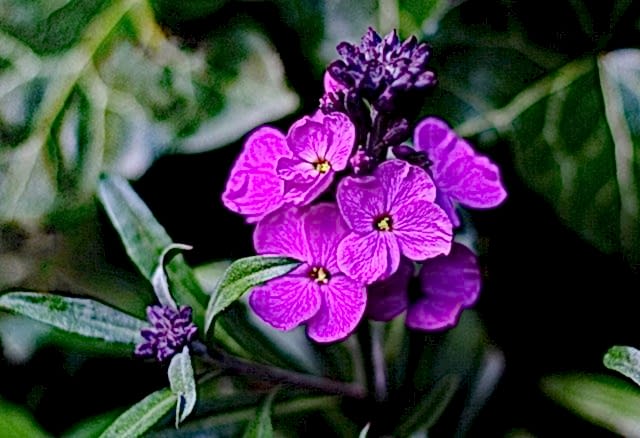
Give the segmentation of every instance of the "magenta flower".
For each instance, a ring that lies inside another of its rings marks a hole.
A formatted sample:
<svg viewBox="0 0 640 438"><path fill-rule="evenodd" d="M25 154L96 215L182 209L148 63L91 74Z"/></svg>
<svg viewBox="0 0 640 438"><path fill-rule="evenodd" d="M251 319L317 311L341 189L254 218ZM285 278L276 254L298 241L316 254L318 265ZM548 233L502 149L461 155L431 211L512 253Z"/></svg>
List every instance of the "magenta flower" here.
<svg viewBox="0 0 640 438"><path fill-rule="evenodd" d="M279 160L277 166L278 175L285 180L285 201L298 205L306 205L322 193L332 182L335 172L343 170L347 165L354 145L355 135L355 128L347 116L341 113L324 114L319 111L311 117L306 116L292 125L286 138L291 157L284 157Z"/></svg>
<svg viewBox="0 0 640 438"><path fill-rule="evenodd" d="M284 204L284 181L278 177L276 170L278 159L291 156L285 137L281 132L269 127L262 127L253 133L247 140L240 155L233 166L222 197L223 202L226 207L235 212L244 215L249 223L256 222L269 213L275 211Z"/></svg>
<svg viewBox="0 0 640 438"><path fill-rule="evenodd" d="M303 264L291 273L268 282L254 289L249 298L250 305L257 315L267 323L280 330L288 330L306 322L308 336L318 342L331 342L345 338L353 331L363 315L366 304L366 290L363 284L344 275L338 267L336 256L337 245L348 232L336 206L328 202L303 209L292 207L284 208L266 217L258 223L254 233L254 245L257 253L287 256L300 260Z"/></svg>
<svg viewBox="0 0 640 438"><path fill-rule="evenodd" d="M410 300L407 291L409 282L413 275L413 265L404 259L396 273L387 279L373 284L368 289L367 315L374 320L388 321L408 308L405 324L412 328L422 330L437 330L455 326L462 310L471 306L477 299L481 286L480 272L476 256L464 245L454 243L448 255L442 255L424 262L418 276L421 294L416 300Z"/></svg>
<svg viewBox="0 0 640 438"><path fill-rule="evenodd" d="M353 279L368 284L387 277L398 269L401 254L412 260L422 260L449 253L452 237L452 225L445 212L435 203L436 189L430 177L423 169L400 160L390 160L380 165L370 177L346 177L338 186L337 199L340 210L351 232L338 244L337 259L340 270Z"/></svg>
<svg viewBox="0 0 640 438"><path fill-rule="evenodd" d="M463 139L458 137L455 133L445 122L431 116L419 123L415 130L414 143L417 150L426 153L429 159L433 164L429 168L438 190L437 202L448 214L454 226L460 226L460 221L455 210L455 204L459 203L467 207L481 209L495 207L505 199L507 194L502 184L498 167L486 157L476 154L470 144Z"/></svg>

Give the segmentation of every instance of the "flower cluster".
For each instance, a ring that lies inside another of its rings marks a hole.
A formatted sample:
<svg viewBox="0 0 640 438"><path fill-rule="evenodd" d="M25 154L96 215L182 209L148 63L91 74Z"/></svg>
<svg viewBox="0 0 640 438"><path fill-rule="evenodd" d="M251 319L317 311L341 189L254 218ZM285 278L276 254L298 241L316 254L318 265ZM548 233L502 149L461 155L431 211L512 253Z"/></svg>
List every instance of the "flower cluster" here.
<svg viewBox="0 0 640 438"><path fill-rule="evenodd" d="M258 254L287 256L301 261L300 267L253 290L248 303L259 317L277 329L287 330L306 323L308 336L319 342L331 342L348 337L365 315L375 320L389 320L406 310L406 324L415 329L436 330L455 325L461 310L475 303L480 289L480 273L476 257L471 250L454 241L454 231L461 223L456 211L458 206L483 209L497 206L507 197L496 165L477 153L442 120L430 116L414 125L409 114L398 102L412 92L419 92L435 83L434 73L427 69L429 47L413 38L401 42L395 31L382 38L370 28L359 46L341 42L337 49L343 59L330 64L325 77L325 92L318 111L295 122L286 134L269 127L261 127L249 136L231 171L222 199L227 208L246 217L247 222L256 224L253 243ZM420 293L408 293L416 282ZM412 145L404 143L412 136Z"/></svg>
<svg viewBox="0 0 640 438"><path fill-rule="evenodd" d="M147 307L147 318L151 327L141 329L141 334L144 340L135 347L135 355L139 357L154 358L161 362L171 358L177 353L194 338L197 332L197 327L192 321L192 309L187 306L181 306L177 309L169 306L157 305Z"/></svg>

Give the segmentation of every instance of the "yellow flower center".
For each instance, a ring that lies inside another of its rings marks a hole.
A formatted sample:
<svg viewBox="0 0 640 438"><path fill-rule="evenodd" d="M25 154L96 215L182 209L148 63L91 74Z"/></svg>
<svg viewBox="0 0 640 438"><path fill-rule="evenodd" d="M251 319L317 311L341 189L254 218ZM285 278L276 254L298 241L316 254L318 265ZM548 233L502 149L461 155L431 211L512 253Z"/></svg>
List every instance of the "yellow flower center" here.
<svg viewBox="0 0 640 438"><path fill-rule="evenodd" d="M327 161L324 159L319 158L314 164L314 168L317 172L322 174L327 173L330 169L331 171L331 164Z"/></svg>
<svg viewBox="0 0 640 438"><path fill-rule="evenodd" d="M386 215L374 221L375 227L378 231L391 231L392 229L392 220L390 216Z"/></svg>
<svg viewBox="0 0 640 438"><path fill-rule="evenodd" d="M309 273L309 276L317 283L322 285L328 283L330 278L330 274L322 267L313 267Z"/></svg>

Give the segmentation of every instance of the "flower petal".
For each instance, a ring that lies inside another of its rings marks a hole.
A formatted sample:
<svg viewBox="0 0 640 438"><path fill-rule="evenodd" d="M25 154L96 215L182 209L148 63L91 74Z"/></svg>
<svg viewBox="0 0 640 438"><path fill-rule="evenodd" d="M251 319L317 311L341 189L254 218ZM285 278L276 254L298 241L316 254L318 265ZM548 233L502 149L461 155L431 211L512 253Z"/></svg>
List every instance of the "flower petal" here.
<svg viewBox="0 0 640 438"><path fill-rule="evenodd" d="M345 338L354 330L361 319L365 310L367 297L364 285L343 275L339 275L331 278L328 284L319 287L322 294L322 304L316 315L307 322L307 334L314 340L318 342L332 342Z"/></svg>
<svg viewBox="0 0 640 438"><path fill-rule="evenodd" d="M337 247L341 240L349 233L346 227L336 204L330 203L322 203L311 207L304 215L302 220L303 224L303 228L309 248L310 264L314 266L321 266L328 270L330 274L338 272L337 257Z"/></svg>
<svg viewBox="0 0 640 438"><path fill-rule="evenodd" d="M439 190L436 197L436 204L440 206L445 212L451 221L454 228L458 227L461 223L460 219L456 210L456 206L453 200L445 193Z"/></svg>
<svg viewBox="0 0 640 438"><path fill-rule="evenodd" d="M445 256L441 256L425 261L419 275L422 291L428 298L439 297L445 297L456 300L466 307L472 305L477 299L481 284L481 276L477 258L474 253L462 244L454 243L449 254Z"/></svg>
<svg viewBox="0 0 640 438"><path fill-rule="evenodd" d="M302 176L299 176L285 182L284 189L284 201L295 205L302 206L311 202L323 193L332 184L334 173L333 171L329 171L323 174L316 174L316 176L310 179Z"/></svg>
<svg viewBox="0 0 640 438"><path fill-rule="evenodd" d="M276 168L277 175L284 180L292 180L297 179L312 180L317 177L318 173L314 168L313 164L295 157L291 158L286 157L279 159Z"/></svg>
<svg viewBox="0 0 640 438"><path fill-rule="evenodd" d="M418 125L415 132L415 143L417 148L427 153L434 165L430 168L439 190L466 206L473 208L489 208L497 206L505 199L507 194L502 184L498 167L487 158L476 153L468 142L458 137L452 129L443 121L435 118L427 118Z"/></svg>
<svg viewBox="0 0 640 438"><path fill-rule="evenodd" d="M316 116L311 117L306 116L297 121L291 126L287 135L287 143L289 148L293 154L301 159L310 163L314 163L319 159L324 159L327 153L329 142L328 133L322 123L320 118Z"/></svg>
<svg viewBox="0 0 640 438"><path fill-rule="evenodd" d="M366 234L374 230L374 219L380 215L385 213L384 196L384 192L377 179L372 176L358 178L350 177L345 177L338 186L336 197L339 208L349 228L355 232L361 234Z"/></svg>
<svg viewBox="0 0 640 438"><path fill-rule="evenodd" d="M399 265L400 253L395 236L389 232L370 231L370 233L362 236L354 233L349 234L338 244L337 259L340 271L356 281L367 284L388 277L396 271Z"/></svg>
<svg viewBox="0 0 640 438"><path fill-rule="evenodd" d="M393 159L382 163L376 170L374 174L378 180L380 185L386 192L386 212L390 211L393 207L403 205L418 200L435 201L436 189L434 184L427 172L417 166L410 164L405 161Z"/></svg>
<svg viewBox="0 0 640 438"><path fill-rule="evenodd" d="M437 330L455 326L460 313L462 309L460 302L453 299L439 297L434 298L421 298L410 306L407 313L405 324L411 328L423 330Z"/></svg>
<svg viewBox="0 0 640 438"><path fill-rule="evenodd" d="M428 330L436 330L455 325L462 310L472 305L477 299L481 286L480 272L476 256L468 248L458 243L453 243L450 255L437 257L424 263L419 274L421 290L425 296L410 306L405 323L412 328Z"/></svg>
<svg viewBox="0 0 640 438"><path fill-rule="evenodd" d="M397 238L399 247L403 255L413 260L422 260L442 254L448 254L450 250L453 232L452 225L445 212L436 204L426 201L414 201L392 212L393 226L393 233Z"/></svg>
<svg viewBox="0 0 640 438"><path fill-rule="evenodd" d="M306 276L297 276L289 274L275 279L253 289L249 299L249 303L254 312L267 323L280 330L289 330L306 321L317 313L321 303L319 286Z"/></svg>
<svg viewBox="0 0 640 438"><path fill-rule="evenodd" d="M397 271L387 279L373 283L367 289L367 306L366 313L369 318L379 321L389 321L408 308L408 288L409 282L414 272L414 266L412 262L406 258L402 257Z"/></svg>
<svg viewBox="0 0 640 438"><path fill-rule="evenodd" d="M294 258L303 261L308 261L309 257L308 247L302 227L302 218L303 210L295 207L286 207L272 213L261 220L257 225L254 231L253 238L254 247L257 254L267 254L280 255Z"/></svg>
<svg viewBox="0 0 640 438"><path fill-rule="evenodd" d="M332 170L337 171L345 169L349 163L349 159L353 151L353 147L355 142L355 127L349 118L344 113L335 112L325 116L323 122L324 127L328 133L329 142L326 154L326 159L330 162Z"/></svg>
<svg viewBox="0 0 640 438"><path fill-rule="evenodd" d="M284 186L283 181L274 174L255 170L237 170L232 172L222 196L222 200L225 206L232 211L244 215L249 223L256 222L269 213L278 209L284 202Z"/></svg>
<svg viewBox="0 0 640 438"><path fill-rule="evenodd" d="M263 127L253 133L246 141L242 151L231 170L222 198L224 205L231 210L240 214L248 216L247 221L251 222L258 220L265 215L281 206L283 202L284 184L277 175L276 168L279 158L291 156L283 134L273 128Z"/></svg>
<svg viewBox="0 0 640 438"><path fill-rule="evenodd" d="M325 93L338 92L346 88L340 83L333 78L328 71L326 71L323 78L324 91Z"/></svg>

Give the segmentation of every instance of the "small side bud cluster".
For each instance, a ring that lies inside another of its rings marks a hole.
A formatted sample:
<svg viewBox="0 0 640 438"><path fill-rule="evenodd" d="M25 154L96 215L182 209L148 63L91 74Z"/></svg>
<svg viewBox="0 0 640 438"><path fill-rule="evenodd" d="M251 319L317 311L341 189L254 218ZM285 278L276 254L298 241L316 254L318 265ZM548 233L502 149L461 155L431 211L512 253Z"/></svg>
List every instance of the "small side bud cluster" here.
<svg viewBox="0 0 640 438"><path fill-rule="evenodd" d="M145 328L141 330L141 335L144 340L136 346L135 353L136 356L146 358L154 358L160 362L166 361L182 350L184 346L189 344L193 339L197 332L197 327L192 321L192 309L187 306L180 306L177 310L169 306L154 305L147 308L147 317L151 327Z"/></svg>

